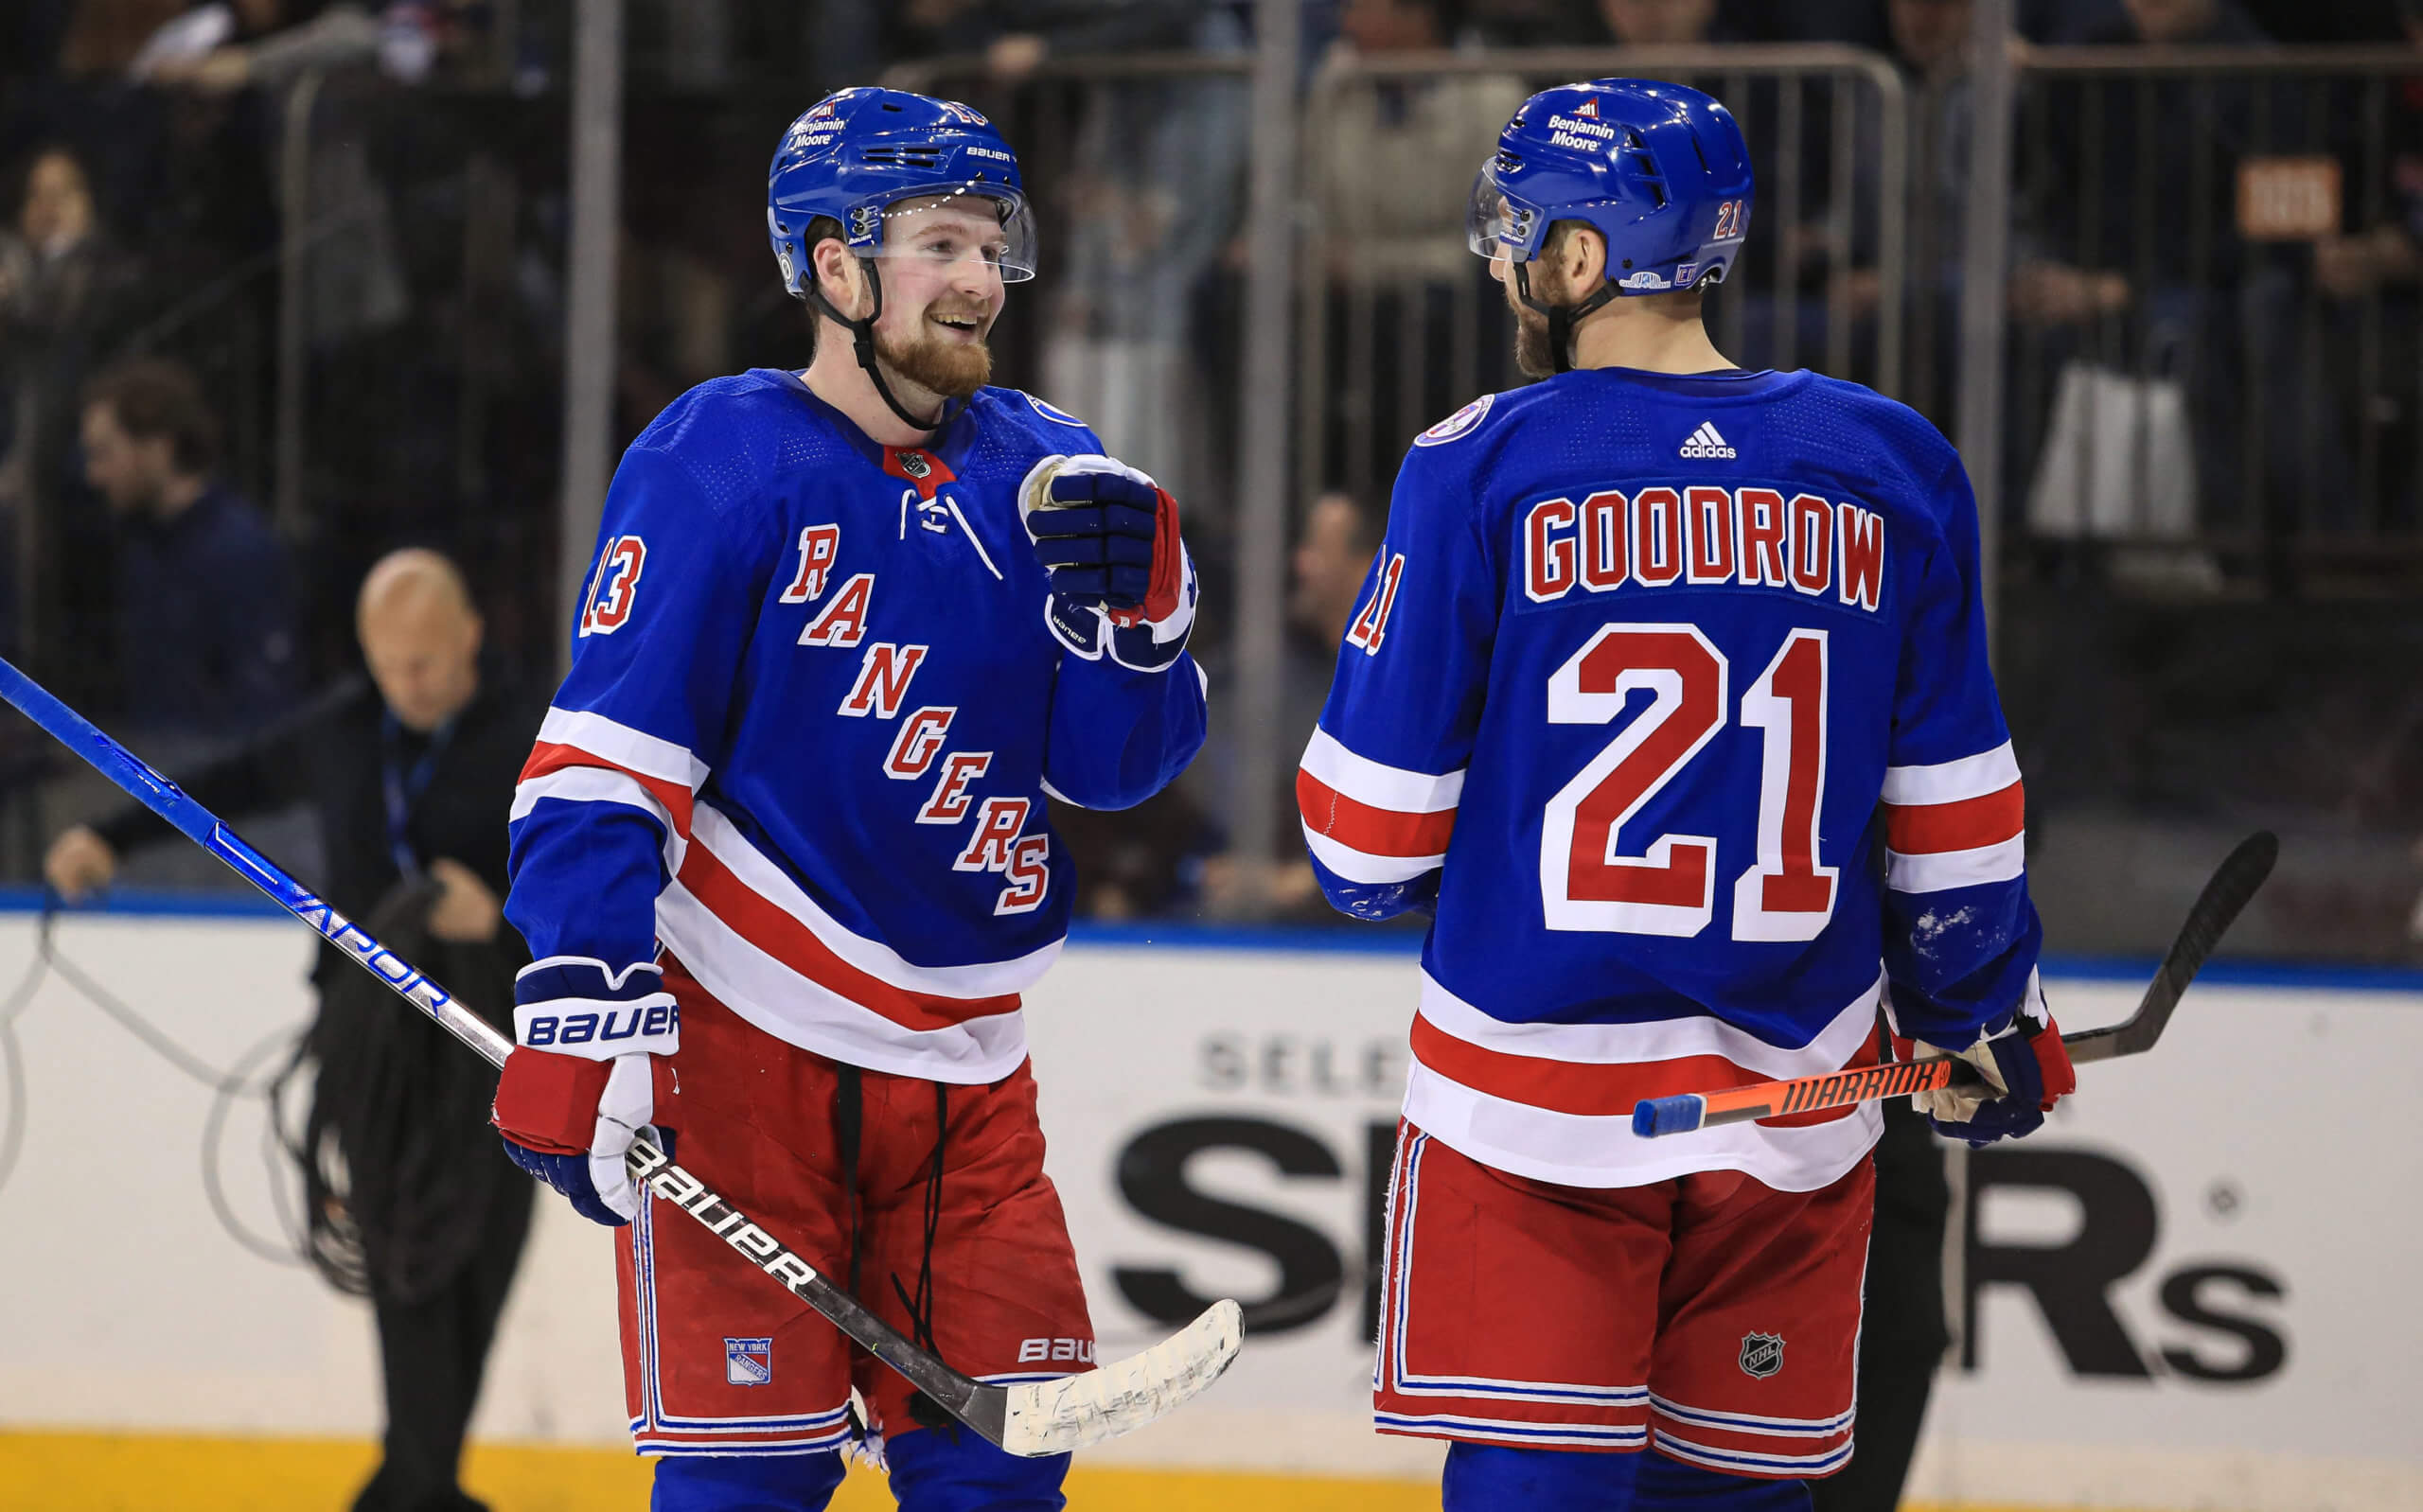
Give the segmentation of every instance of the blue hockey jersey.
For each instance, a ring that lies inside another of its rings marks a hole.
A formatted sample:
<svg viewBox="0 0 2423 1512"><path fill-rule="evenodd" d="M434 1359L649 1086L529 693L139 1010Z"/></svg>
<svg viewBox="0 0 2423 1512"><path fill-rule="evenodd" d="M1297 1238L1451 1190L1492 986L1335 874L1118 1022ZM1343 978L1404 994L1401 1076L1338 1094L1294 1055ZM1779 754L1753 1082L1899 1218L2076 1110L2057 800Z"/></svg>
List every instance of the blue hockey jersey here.
<svg viewBox="0 0 2423 1512"><path fill-rule="evenodd" d="M1903 1032L1955 1046L2006 1021L2032 985L2041 931L2024 882L2021 782L1987 662L1974 503L1956 454L1923 418L1866 390L1801 371L1672 376L1600 368L1478 400L1419 437L1400 472L1386 534L1298 781L1308 848L1333 902L1367 918L1431 906L1406 1116L1451 1146L1501 1169L1572 1186L1631 1186L1696 1169L1740 1169L1780 1189L1812 1190L1855 1165L1880 1127L1874 1104L1653 1142L1635 1138L1627 1116L1637 1099L1869 1064L1881 993Z"/></svg>
<svg viewBox="0 0 2423 1512"><path fill-rule="evenodd" d="M1018 998L1059 951L1073 892L1070 864L1046 820L1046 793L1092 808L1124 808L1160 789L1192 757L1205 734L1204 681L1186 655L1154 672L1066 653L1047 626L1048 586L1019 519L1019 483L1042 458L1102 450L1081 422L1015 390L982 390L929 449L881 448L788 373L761 370L703 384L675 402L630 445L613 479L575 630L572 668L546 717L512 809L510 919L537 958L518 984L517 1027L585 1013L641 1028L631 1048L671 1049L677 1032L656 964L660 943L734 1012L781 1040L866 1068L963 1083L989 1082L1015 1069L1026 1054Z"/></svg>

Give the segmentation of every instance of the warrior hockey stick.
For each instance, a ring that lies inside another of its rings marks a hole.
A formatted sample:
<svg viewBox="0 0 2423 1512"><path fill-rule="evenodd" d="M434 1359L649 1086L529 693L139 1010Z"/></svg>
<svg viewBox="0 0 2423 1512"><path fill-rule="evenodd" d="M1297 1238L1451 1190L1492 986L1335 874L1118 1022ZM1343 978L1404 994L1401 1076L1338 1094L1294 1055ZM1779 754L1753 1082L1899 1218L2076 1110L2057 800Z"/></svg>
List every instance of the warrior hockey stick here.
<svg viewBox="0 0 2423 1512"><path fill-rule="evenodd" d="M1203 1391L1227 1369L1241 1345L1241 1311L1234 1300L1220 1300L1180 1333L1140 1354L1084 1374L1050 1380L1005 1385L975 1380L912 1343L642 1135L627 1157L634 1180L684 1211L979 1434L1013 1454L1032 1457L1066 1452L1124 1434L1162 1415ZM5 660L0 660L0 695L100 772L314 929L486 1060L501 1068L513 1044L434 982L295 881L170 782Z"/></svg>
<svg viewBox="0 0 2423 1512"><path fill-rule="evenodd" d="M1645 1137L1842 1106L1905 1094L1985 1083L1981 1074L1971 1063L1952 1057L1933 1057L1697 1094L1683 1094L1643 1100L1633 1111L1634 1133ZM2239 843L2207 882L2133 1014L2122 1024L2067 1034L2061 1038L2073 1064L2141 1054L2155 1045L2183 995L2231 923L2266 879L2277 856L2277 839L2270 832L2259 832Z"/></svg>

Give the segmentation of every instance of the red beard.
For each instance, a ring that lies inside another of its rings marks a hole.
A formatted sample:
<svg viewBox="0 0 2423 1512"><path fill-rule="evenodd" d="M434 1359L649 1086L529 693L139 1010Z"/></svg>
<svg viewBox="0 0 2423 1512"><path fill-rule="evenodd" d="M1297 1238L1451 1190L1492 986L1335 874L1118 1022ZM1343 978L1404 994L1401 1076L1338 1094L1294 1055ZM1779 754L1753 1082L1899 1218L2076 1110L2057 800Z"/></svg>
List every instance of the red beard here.
<svg viewBox="0 0 2423 1512"><path fill-rule="evenodd" d="M905 380L947 398L968 399L989 381L992 360L988 345L981 339L968 343L928 332L909 341L899 341L878 334L876 346L878 358Z"/></svg>

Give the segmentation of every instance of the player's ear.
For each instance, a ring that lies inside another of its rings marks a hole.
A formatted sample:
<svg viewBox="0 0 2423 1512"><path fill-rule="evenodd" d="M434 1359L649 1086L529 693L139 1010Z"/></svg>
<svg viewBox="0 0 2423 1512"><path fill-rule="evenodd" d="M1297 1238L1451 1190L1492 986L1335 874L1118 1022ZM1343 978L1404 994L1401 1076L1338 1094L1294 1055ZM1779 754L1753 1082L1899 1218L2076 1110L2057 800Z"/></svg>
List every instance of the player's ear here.
<svg viewBox="0 0 2423 1512"><path fill-rule="evenodd" d="M1606 243L1602 235L1594 228L1585 225L1577 227L1564 238L1561 273L1568 288L1583 298L1595 291L1607 275Z"/></svg>
<svg viewBox="0 0 2423 1512"><path fill-rule="evenodd" d="M816 243L810 254L811 267L824 295L834 308L853 319L861 318L865 312L861 308L865 298L861 267L840 240L829 237Z"/></svg>

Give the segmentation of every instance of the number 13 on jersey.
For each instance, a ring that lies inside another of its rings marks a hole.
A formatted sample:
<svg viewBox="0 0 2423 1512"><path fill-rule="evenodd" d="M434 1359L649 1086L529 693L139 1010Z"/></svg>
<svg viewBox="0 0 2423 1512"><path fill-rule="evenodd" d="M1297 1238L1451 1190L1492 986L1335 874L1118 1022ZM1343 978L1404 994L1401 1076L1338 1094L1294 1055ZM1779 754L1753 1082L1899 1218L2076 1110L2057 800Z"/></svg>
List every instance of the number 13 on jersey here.
<svg viewBox="0 0 2423 1512"><path fill-rule="evenodd" d="M1550 929L1692 938L1711 923L1720 868L1717 839L1707 835L1626 833L1631 820L1697 758L1731 716L1727 660L1695 625L1611 624L1603 626L1548 677L1548 717L1550 724L1604 725L1614 721L1636 690L1652 694L1650 705L1548 802L1542 840L1541 879L1547 923ZM1755 859L1733 879L1733 939L1792 942L1815 939L1832 915L1838 869L1817 865L1818 822L1826 763L1827 631L1795 628L1739 701L1740 723L1763 732Z"/></svg>

